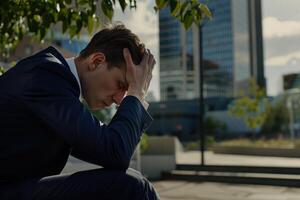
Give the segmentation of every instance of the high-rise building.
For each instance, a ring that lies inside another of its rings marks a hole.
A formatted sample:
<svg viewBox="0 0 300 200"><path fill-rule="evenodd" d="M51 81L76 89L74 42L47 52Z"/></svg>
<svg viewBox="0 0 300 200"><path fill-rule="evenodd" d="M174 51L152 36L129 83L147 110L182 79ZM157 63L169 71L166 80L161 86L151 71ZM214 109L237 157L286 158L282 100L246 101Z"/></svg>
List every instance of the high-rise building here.
<svg viewBox="0 0 300 200"><path fill-rule="evenodd" d="M213 14L213 19L202 24L202 36L204 79L204 97L233 97L238 96L239 91L247 89L249 77L254 77L259 85L264 86L263 60L261 10L260 0L210 0L208 5ZM195 26L187 30L171 15L169 9L163 9L159 15L160 63L161 100L180 99L191 99L199 97L199 87L200 45L201 44L199 27Z"/></svg>

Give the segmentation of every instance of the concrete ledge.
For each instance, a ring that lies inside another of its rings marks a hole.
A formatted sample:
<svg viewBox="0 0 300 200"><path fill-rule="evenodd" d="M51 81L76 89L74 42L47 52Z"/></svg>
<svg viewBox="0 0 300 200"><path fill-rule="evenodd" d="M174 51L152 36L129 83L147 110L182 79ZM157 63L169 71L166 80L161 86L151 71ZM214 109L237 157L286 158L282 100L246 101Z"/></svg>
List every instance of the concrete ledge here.
<svg viewBox="0 0 300 200"><path fill-rule="evenodd" d="M163 179L170 180L181 180L197 182L217 182L228 183L245 184L266 185L279 186L296 187L300 187L300 181L299 177L292 177L296 175L284 176L280 176L276 174L269 175L260 174L260 175L245 173L242 174L238 173L211 173L195 171L176 171L163 173Z"/></svg>
<svg viewBox="0 0 300 200"><path fill-rule="evenodd" d="M179 147L178 146L178 140L176 137L168 136L148 136L148 146L144 153L142 154L147 155L175 155L175 154Z"/></svg>
<svg viewBox="0 0 300 200"><path fill-rule="evenodd" d="M141 155L141 167L142 173L150 179L155 180L156 178L156 180L161 178L161 173L164 172L172 171L172 170L176 169L176 152L181 150L180 144L177 138L176 137L166 136L149 136L148 139L148 147L145 152Z"/></svg>
<svg viewBox="0 0 300 200"><path fill-rule="evenodd" d="M166 172L174 170L176 167L176 160L174 155L144 155L142 156L141 157L141 163L142 173L146 175L149 179L156 180L161 178L161 174L162 172Z"/></svg>
<svg viewBox="0 0 300 200"><path fill-rule="evenodd" d="M227 146L215 145L212 147L212 151L215 153L220 154L228 154L247 155L265 156L284 157L292 157L299 158L300 156L300 149L279 148L261 148L247 147L231 146L233 147Z"/></svg>
<svg viewBox="0 0 300 200"><path fill-rule="evenodd" d="M223 172L244 173L254 173L275 174L285 174L300 175L300 168L298 167L277 167L257 166L252 166L232 165L211 165L181 164L177 164L176 166L176 170L189 171L196 171L217 172Z"/></svg>

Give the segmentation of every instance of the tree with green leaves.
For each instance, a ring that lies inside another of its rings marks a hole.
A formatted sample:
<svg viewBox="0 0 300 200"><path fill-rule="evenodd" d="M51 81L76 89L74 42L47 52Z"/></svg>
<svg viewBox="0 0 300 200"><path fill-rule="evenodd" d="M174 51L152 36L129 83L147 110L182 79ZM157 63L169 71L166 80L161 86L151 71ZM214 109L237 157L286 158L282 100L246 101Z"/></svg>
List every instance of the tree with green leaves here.
<svg viewBox="0 0 300 200"><path fill-rule="evenodd" d="M101 21L98 14L99 9L110 21L113 17L116 4L119 4L123 12L128 8L132 9L136 8L138 4L136 0L56 0L40 0L36 1L28 0L0 0L0 55L3 57L7 56L9 53L25 35L30 34L37 36L40 41L44 39L50 27L53 25L61 24L61 29L63 33L68 33L71 39L76 35L79 37L82 29L87 29L90 34L97 28ZM201 3L197 0L187 0L183 1L179 0L156 0L155 11L158 11L169 6L172 15L184 24L185 28L190 27L193 23L198 24L205 19L211 17L211 13L207 6L207 3Z"/></svg>
<svg viewBox="0 0 300 200"><path fill-rule="evenodd" d="M217 130L218 131L225 133L223 132L225 132L227 128L226 124L218 120L213 118L213 117L208 116L207 118L206 116L204 123L205 129L207 133L207 135L211 136L215 136Z"/></svg>
<svg viewBox="0 0 300 200"><path fill-rule="evenodd" d="M5 72L4 68L0 66L0 76Z"/></svg>
<svg viewBox="0 0 300 200"><path fill-rule="evenodd" d="M246 125L249 127L254 129L260 127L265 122L268 112L270 105L269 101L266 95L265 89L259 86L254 78L249 79L249 93L247 94L241 94L241 97L236 99L233 104L229 107L229 113L239 118L242 118Z"/></svg>
<svg viewBox="0 0 300 200"><path fill-rule="evenodd" d="M261 128L260 133L268 138L270 138L276 136L287 134L289 133L288 128L289 120L289 111L285 103L287 103L286 102L285 98L283 98L275 103L275 104L270 106L267 112L267 115L265 120Z"/></svg>

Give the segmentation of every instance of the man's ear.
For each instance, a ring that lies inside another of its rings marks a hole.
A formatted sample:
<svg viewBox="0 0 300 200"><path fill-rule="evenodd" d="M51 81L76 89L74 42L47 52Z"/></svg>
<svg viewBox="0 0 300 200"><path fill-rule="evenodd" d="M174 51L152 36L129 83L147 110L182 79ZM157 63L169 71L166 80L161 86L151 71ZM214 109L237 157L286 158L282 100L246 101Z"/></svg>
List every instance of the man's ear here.
<svg viewBox="0 0 300 200"><path fill-rule="evenodd" d="M104 62L106 62L106 58L104 53L100 52L96 52L98 53L94 53L89 56L90 63L89 66L89 70L92 71L99 67L101 67Z"/></svg>

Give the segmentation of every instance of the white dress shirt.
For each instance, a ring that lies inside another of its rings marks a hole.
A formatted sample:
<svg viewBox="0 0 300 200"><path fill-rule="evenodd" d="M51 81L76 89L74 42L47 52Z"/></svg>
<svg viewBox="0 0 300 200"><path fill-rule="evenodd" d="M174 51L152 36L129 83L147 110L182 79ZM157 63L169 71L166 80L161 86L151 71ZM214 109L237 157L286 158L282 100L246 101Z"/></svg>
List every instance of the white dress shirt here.
<svg viewBox="0 0 300 200"><path fill-rule="evenodd" d="M72 57L70 58L66 58L66 61L69 66L72 73L75 77L78 83L80 91L80 95L79 100L81 101L83 100L82 96L82 92L81 85L77 70L76 65L74 59L76 58Z"/></svg>

